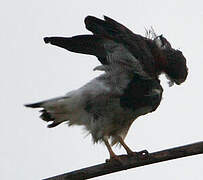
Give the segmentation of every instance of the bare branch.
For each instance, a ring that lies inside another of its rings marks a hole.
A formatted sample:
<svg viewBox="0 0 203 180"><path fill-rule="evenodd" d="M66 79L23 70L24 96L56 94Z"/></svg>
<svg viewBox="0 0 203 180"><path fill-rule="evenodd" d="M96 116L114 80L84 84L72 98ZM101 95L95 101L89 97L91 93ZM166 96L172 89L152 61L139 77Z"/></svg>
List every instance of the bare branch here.
<svg viewBox="0 0 203 180"><path fill-rule="evenodd" d="M122 160L122 164L117 162L117 161L113 162L109 162L97 165L82 169L67 173L53 177L45 179L43 180L81 180L88 179L115 172L128 169L142 166L146 165L160 162L175 159L193 155L202 154L203 152L203 141L201 141L201 142L169 149L157 152L151 153L146 157L142 159L138 159L137 156L129 156L125 155L119 156Z"/></svg>

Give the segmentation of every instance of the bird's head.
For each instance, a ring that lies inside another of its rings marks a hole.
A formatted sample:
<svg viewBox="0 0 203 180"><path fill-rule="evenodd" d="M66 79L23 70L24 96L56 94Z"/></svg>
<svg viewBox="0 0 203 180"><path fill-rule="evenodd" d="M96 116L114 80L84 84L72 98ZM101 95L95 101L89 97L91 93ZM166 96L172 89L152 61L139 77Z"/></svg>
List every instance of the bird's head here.
<svg viewBox="0 0 203 180"><path fill-rule="evenodd" d="M186 65L186 60L181 51L177 50L175 50L171 48L172 49L165 49L163 50L165 55L166 55L167 67L166 65L165 71L166 75L167 75L171 82L174 82L179 85L185 81L187 77L188 73L188 69Z"/></svg>
<svg viewBox="0 0 203 180"><path fill-rule="evenodd" d="M165 38L161 35L162 36L157 36L154 40L154 41L156 45L160 50L161 51L164 58L164 63L165 65L163 71L166 75L169 80L170 80L169 85L173 85L174 81L177 85L179 85L185 81L187 77L188 73L188 69L186 63L186 59L182 53L181 51L173 49L167 39Z"/></svg>

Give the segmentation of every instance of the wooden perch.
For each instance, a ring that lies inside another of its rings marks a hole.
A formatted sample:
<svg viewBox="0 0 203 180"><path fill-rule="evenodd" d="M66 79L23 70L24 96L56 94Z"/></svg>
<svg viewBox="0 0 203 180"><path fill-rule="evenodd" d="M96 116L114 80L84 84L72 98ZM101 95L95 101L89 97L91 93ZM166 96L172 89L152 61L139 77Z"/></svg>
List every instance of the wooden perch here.
<svg viewBox="0 0 203 180"><path fill-rule="evenodd" d="M148 156L143 156L143 158L138 160L137 156L129 156L125 155L119 156L122 160L122 163L118 163L118 161L112 161L105 163L85 168L67 173L49 178L43 180L82 180L100 176L103 175L108 174L119 171L142 166L146 165L160 162L184 157L203 153L203 141L196 143L192 144L178 147L165 150L148 154Z"/></svg>

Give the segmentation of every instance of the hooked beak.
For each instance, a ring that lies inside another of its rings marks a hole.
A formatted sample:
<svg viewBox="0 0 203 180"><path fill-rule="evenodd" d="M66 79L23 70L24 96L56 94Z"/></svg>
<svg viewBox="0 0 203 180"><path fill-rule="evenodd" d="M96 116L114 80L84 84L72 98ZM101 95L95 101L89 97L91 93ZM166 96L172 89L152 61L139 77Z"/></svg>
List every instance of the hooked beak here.
<svg viewBox="0 0 203 180"><path fill-rule="evenodd" d="M178 85L182 84L185 80L186 79L177 79L179 80L174 80L174 82Z"/></svg>

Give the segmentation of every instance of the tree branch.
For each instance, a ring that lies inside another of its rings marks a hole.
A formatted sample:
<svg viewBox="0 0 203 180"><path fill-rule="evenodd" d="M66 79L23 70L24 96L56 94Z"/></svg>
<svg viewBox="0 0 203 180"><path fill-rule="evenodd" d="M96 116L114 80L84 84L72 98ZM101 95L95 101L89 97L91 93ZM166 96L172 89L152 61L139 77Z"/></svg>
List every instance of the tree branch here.
<svg viewBox="0 0 203 180"><path fill-rule="evenodd" d="M122 163L118 163L118 161L112 161L105 163L85 168L67 173L49 178L43 180L81 180L88 179L99 176L119 171L137 167L146 165L160 162L184 157L189 156L195 155L203 153L203 141L196 143L178 147L165 150L157 152L151 153L150 152L148 156L141 158L143 159L138 159L137 156L129 156L125 155L119 156L122 160Z"/></svg>

